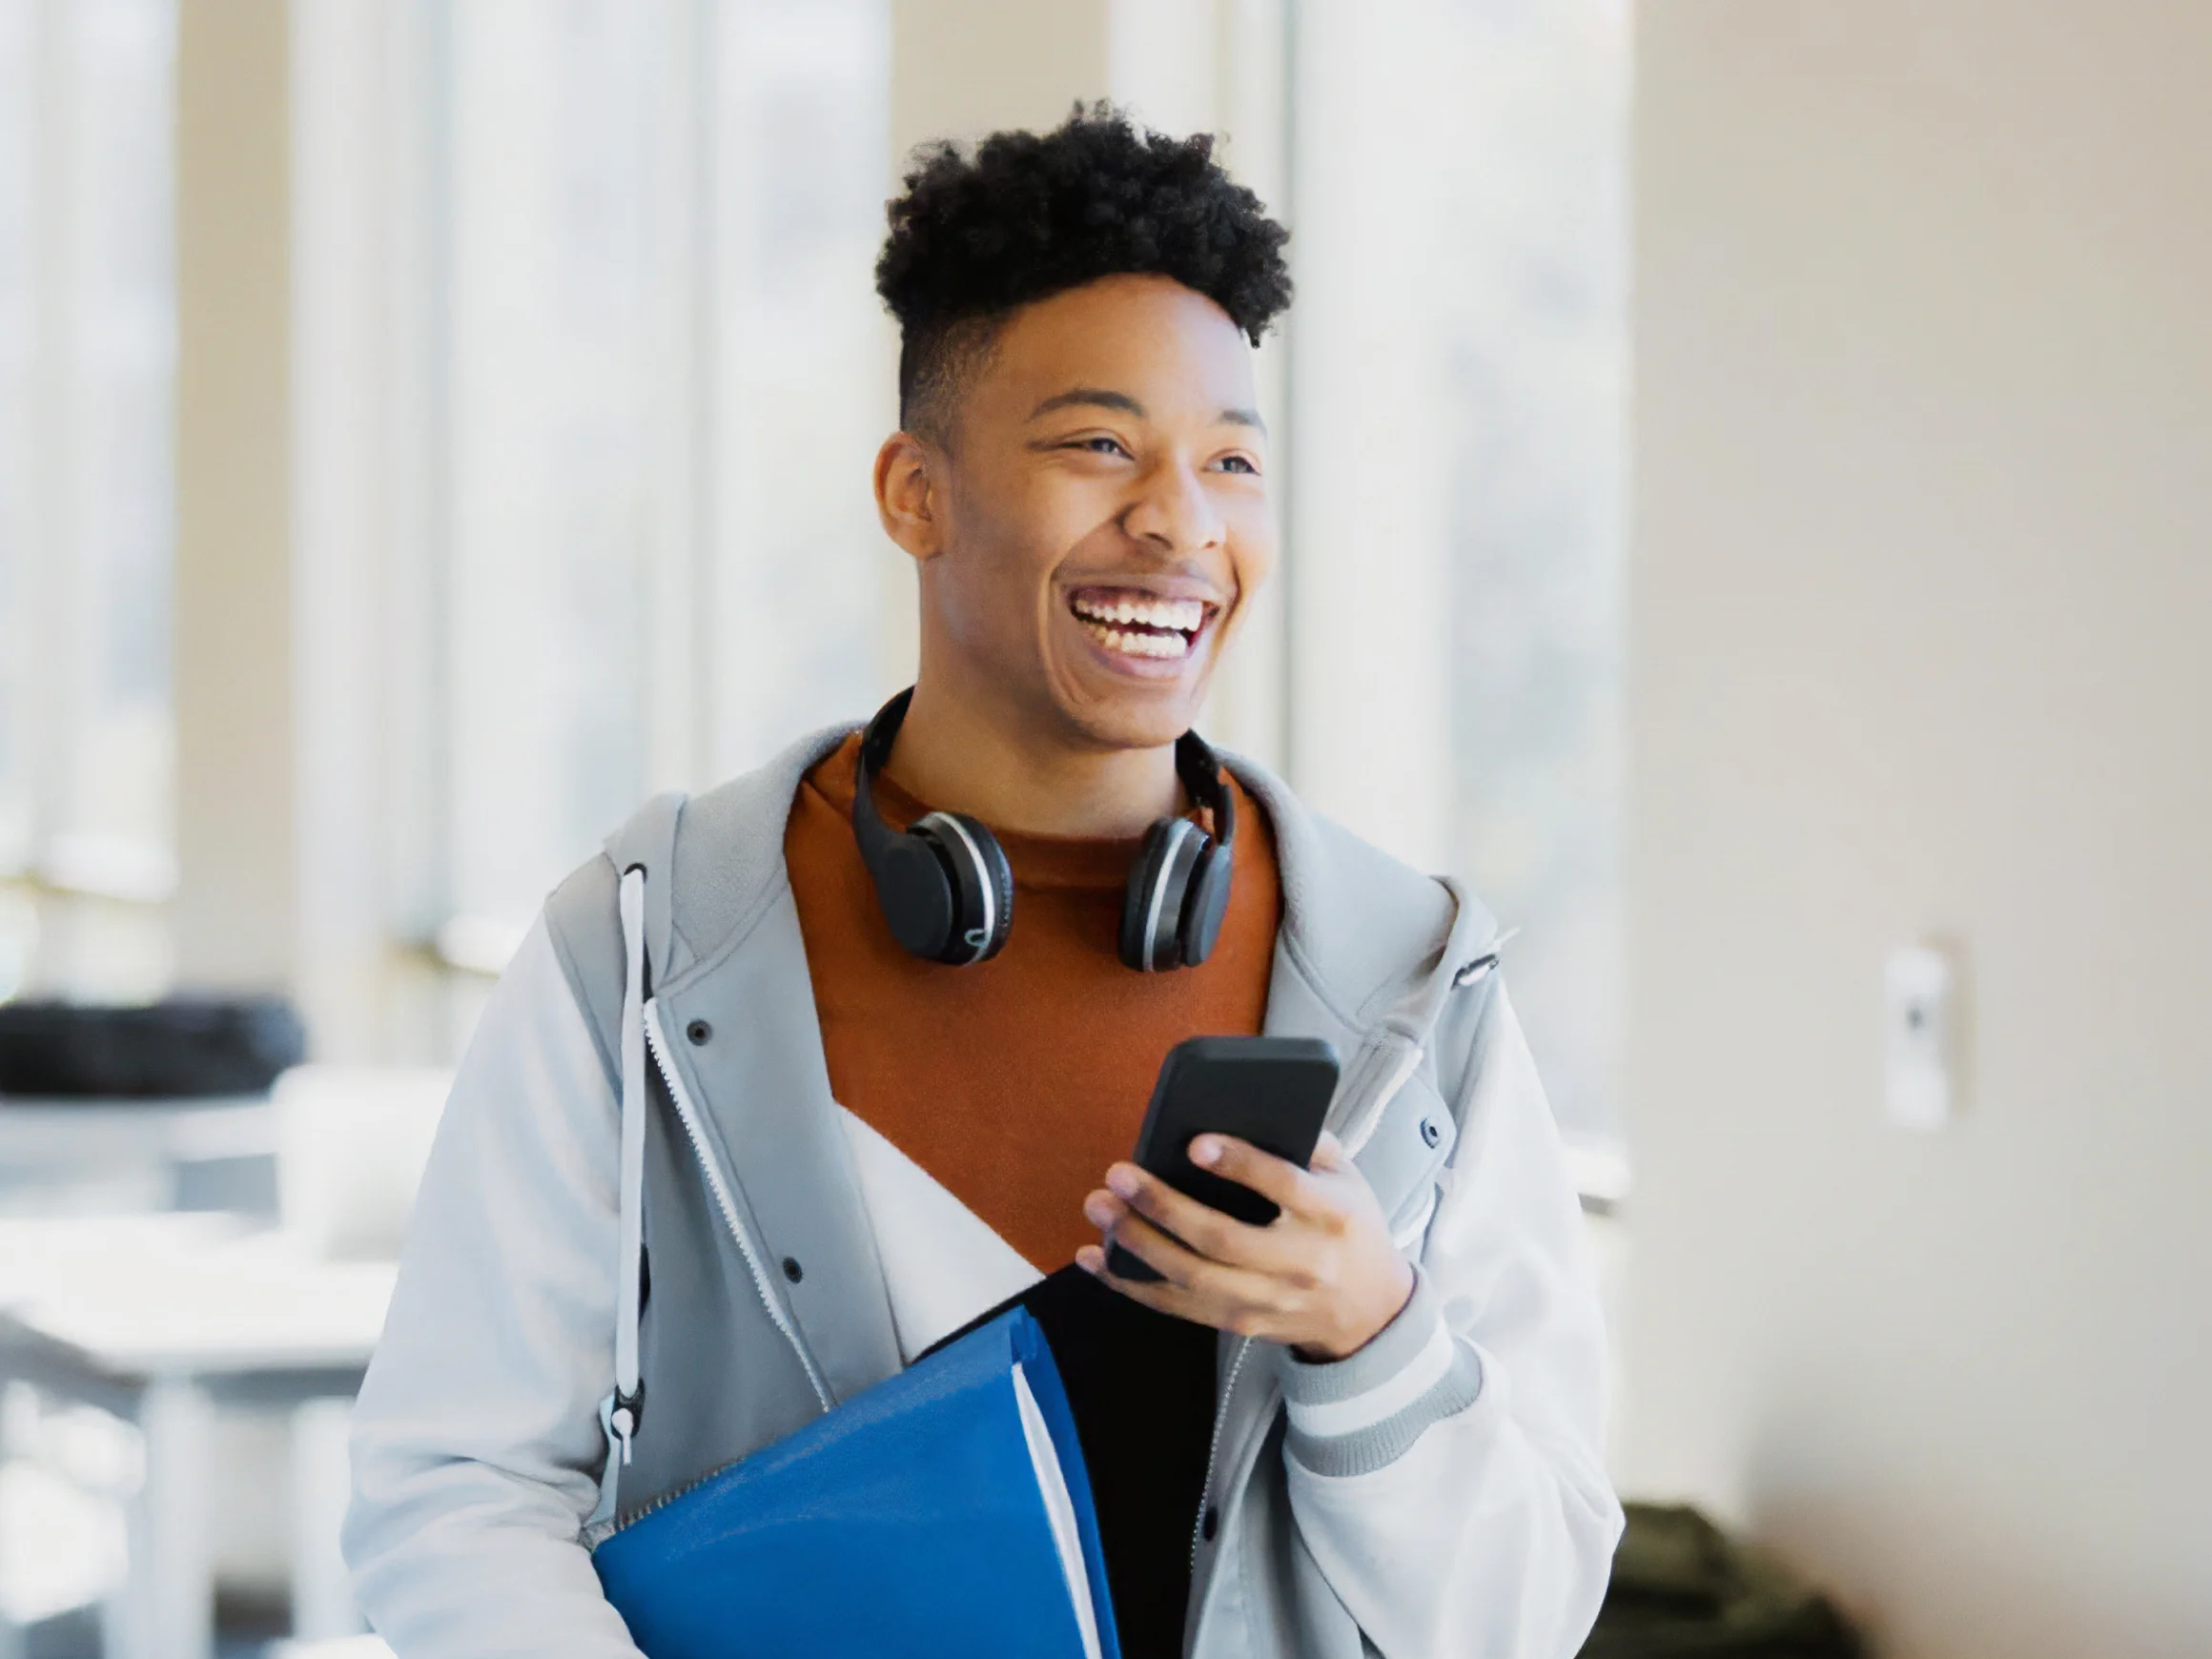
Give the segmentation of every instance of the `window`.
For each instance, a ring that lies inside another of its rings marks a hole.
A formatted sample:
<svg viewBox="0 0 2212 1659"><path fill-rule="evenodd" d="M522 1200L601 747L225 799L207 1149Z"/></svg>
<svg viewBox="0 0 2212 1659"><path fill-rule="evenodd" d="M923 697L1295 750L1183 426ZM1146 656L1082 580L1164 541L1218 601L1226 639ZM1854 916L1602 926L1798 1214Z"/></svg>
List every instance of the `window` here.
<svg viewBox="0 0 2212 1659"><path fill-rule="evenodd" d="M798 730L865 709L881 678L870 650L893 555L882 545L864 485L874 443L889 427L889 337L869 285L888 160L889 12L881 0L750 0L716 5L625 0L473 2L445 8L442 199L447 497L442 534L443 685L444 954L471 965L496 966L555 882L654 788L703 786L755 763Z"/></svg>
<svg viewBox="0 0 2212 1659"><path fill-rule="evenodd" d="M10 885L0 907L0 995L29 981L94 995L146 994L167 978L167 944L155 905L174 887L169 648L174 316L171 222L174 15L170 0L0 0L0 870Z"/></svg>
<svg viewBox="0 0 2212 1659"><path fill-rule="evenodd" d="M1625 569L1628 24L1624 0L1485 0L1457 7L1451 45L1466 72L1447 154L1463 160L1438 176L1439 269L1456 274L1440 295L1440 384L1454 474L1466 483L1447 522L1453 577L1454 863L1521 935L1511 945L1513 991L1562 1122L1584 1131L1613 1128L1622 967L1619 868Z"/></svg>
<svg viewBox="0 0 2212 1659"><path fill-rule="evenodd" d="M683 566L690 530L682 481L666 461L688 451L682 372L690 333L682 258L690 154L680 53L673 7L624 0L548 6L525 2L449 7L448 225L450 516L446 528L448 741L445 796L451 903L462 913L526 922L545 890L648 785L648 600L656 572Z"/></svg>
<svg viewBox="0 0 2212 1659"><path fill-rule="evenodd" d="M1294 57L1294 271L1289 594L1291 781L1324 809L1415 863L1462 874L1509 929L1508 981L1563 1125L1611 1132L1621 967L1619 877L1624 516L1628 16L1624 0L1405 0L1362 11L1301 8Z"/></svg>

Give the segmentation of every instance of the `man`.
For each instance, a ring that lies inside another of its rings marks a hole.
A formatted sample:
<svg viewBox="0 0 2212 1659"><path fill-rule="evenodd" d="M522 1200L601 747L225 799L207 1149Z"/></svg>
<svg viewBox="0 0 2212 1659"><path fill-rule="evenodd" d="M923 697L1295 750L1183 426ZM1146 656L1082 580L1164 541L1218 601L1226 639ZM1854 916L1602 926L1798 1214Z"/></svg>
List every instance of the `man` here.
<svg viewBox="0 0 2212 1659"><path fill-rule="evenodd" d="M878 287L902 325L901 423L874 468L883 525L920 568L921 650L916 687L862 737L830 731L697 800L657 802L557 892L490 1001L458 1080L421 1192L389 1324L358 1407L348 1550L363 1608L399 1654L632 1654L587 1554L608 1524L806 1423L1045 1273L1082 1288L1151 1453L1094 1470L1125 1652L1151 1655L1569 1655L1593 1619L1621 1517L1600 1464L1602 1336L1553 1125L1497 973L1495 926L1478 905L1312 817L1277 779L1186 739L1215 666L1274 560L1267 436L1256 410L1250 349L1290 297L1279 227L1212 162L1208 141L1141 134L1103 109L1054 131L929 152L892 207ZM1263 1032L1328 1037L1345 1060L1330 1128L1308 1171L1218 1136L1193 1154L1282 1206L1265 1229L1200 1209L1126 1162L1162 1055L1185 1035ZM651 1114L637 1170L643 1249L622 1247L624 1042L649 1048ZM1218 934L1190 897L1208 847L1221 855ZM1162 1275L1143 1283L1106 1273L1102 1232ZM900 883L935 884L918 923Z"/></svg>

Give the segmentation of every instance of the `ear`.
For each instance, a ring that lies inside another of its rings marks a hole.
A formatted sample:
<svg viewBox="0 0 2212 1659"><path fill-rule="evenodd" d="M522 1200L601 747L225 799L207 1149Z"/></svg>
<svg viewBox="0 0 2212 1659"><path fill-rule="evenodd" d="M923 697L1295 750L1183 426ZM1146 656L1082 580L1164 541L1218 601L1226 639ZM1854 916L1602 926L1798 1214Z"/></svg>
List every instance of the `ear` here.
<svg viewBox="0 0 2212 1659"><path fill-rule="evenodd" d="M928 441L903 430L891 436L880 448L873 468L873 486L881 523L887 535L919 563L941 553L945 543L946 457Z"/></svg>

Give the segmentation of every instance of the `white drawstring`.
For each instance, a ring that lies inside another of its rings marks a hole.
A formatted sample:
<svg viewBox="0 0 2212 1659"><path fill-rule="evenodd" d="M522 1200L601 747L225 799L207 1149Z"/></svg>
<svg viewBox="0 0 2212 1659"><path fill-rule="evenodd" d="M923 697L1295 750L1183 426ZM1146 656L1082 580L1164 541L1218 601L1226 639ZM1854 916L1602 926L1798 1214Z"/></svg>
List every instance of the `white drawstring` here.
<svg viewBox="0 0 2212 1659"><path fill-rule="evenodd" d="M619 1443L621 1463L626 1466L631 1462L631 1442L638 1426L640 1376L639 1339L642 1248L642 1198L645 1105L645 1041L644 1017L645 870L633 865L620 879L620 911L625 954L625 976L621 1029L620 1267L618 1276L615 1344L615 1393L608 1418L609 1429Z"/></svg>

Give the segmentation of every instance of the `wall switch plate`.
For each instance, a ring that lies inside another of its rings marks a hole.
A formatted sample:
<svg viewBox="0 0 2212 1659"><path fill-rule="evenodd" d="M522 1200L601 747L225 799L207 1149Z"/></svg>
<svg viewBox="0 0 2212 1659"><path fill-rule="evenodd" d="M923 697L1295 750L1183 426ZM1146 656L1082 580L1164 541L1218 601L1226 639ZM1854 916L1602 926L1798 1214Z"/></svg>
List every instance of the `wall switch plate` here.
<svg viewBox="0 0 2212 1659"><path fill-rule="evenodd" d="M1886 1052L1886 1110L1889 1120L1901 1127L1925 1133L1944 1128L1952 1119L1958 1106L1959 975L1950 954L1930 946L1907 946L1892 951L1885 965Z"/></svg>

